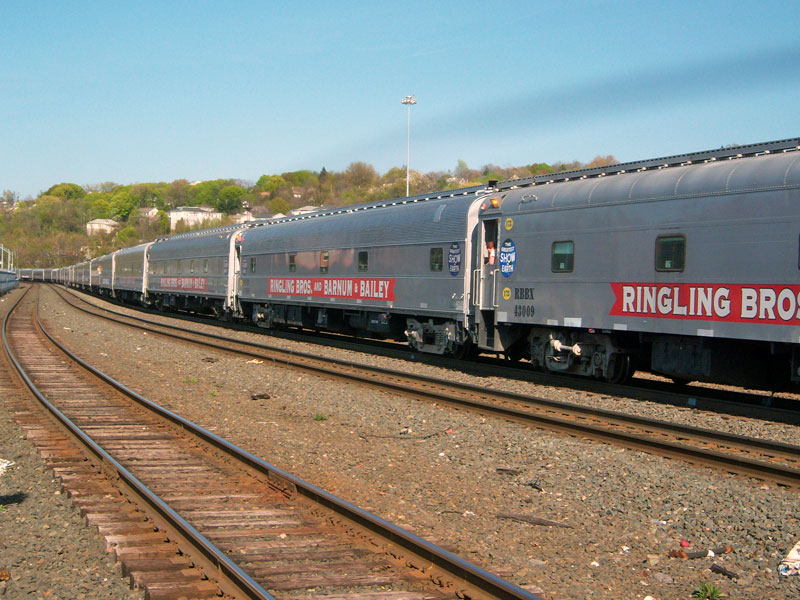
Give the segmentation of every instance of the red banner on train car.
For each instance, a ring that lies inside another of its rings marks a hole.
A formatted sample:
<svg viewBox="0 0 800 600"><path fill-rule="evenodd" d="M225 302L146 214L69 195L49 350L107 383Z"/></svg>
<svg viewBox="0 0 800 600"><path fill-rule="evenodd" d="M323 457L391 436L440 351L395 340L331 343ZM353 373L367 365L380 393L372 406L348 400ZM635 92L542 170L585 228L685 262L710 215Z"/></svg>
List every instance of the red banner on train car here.
<svg viewBox="0 0 800 600"><path fill-rule="evenodd" d="M174 277L160 277L160 288L165 289L188 291L206 291L207 287L207 279L203 277L183 277L178 276Z"/></svg>
<svg viewBox="0 0 800 600"><path fill-rule="evenodd" d="M616 299L609 315L622 316L731 322L796 325L800 324L800 286L764 284L745 285L739 284L680 284L610 283Z"/></svg>
<svg viewBox="0 0 800 600"><path fill-rule="evenodd" d="M386 301L395 301L394 291L395 279L362 278L268 278L267 294L331 298L339 298Z"/></svg>

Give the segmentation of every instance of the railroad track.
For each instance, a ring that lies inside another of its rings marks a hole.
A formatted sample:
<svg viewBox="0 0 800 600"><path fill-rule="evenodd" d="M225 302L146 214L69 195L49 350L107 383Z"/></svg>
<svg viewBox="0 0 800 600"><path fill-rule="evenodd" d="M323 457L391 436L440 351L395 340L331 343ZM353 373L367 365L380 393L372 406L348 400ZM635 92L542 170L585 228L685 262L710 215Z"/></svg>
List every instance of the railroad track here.
<svg viewBox="0 0 800 600"><path fill-rule="evenodd" d="M312 372L319 375L352 381L420 399L456 406L546 429L588 438L748 476L781 485L794 487L800 485L800 446L748 437L535 397L493 390L467 384L444 381L411 373L361 365L357 363L284 350L266 345L203 332L110 311L82 301L87 306L80 306L70 301L59 292L63 299L79 310L126 325L227 352L232 352Z"/></svg>
<svg viewBox="0 0 800 600"><path fill-rule="evenodd" d="M10 408L90 523L96 525L135 584L146 589L148 598L215 597L221 594L235 598L285 599L321 597L331 600L433 600L451 598L499 598L537 600L535 596L402 529L274 467L138 395L101 374L57 344L37 320L37 291L28 290L3 323L3 344L9 359L45 411L33 407L19 395Z"/></svg>
<svg viewBox="0 0 800 600"><path fill-rule="evenodd" d="M180 312L169 312L169 318L216 328L257 334L262 337L282 339L373 354L403 360L408 360L437 367L455 369L483 376L502 377L549 386L609 395L642 398L656 402L740 415L766 420L776 419L800 425L800 402L797 395L787 391L774 392L753 390L747 391L737 390L729 386L722 388L702 384L678 386L672 382L647 376L636 376L627 384L616 384L594 379L533 370L526 362L515 362L483 354L466 361L444 355L422 354L414 352L404 343L394 341L363 338L352 338L346 335L322 331L283 330L265 329L238 321L222 321L210 317ZM105 302L153 316L166 317L163 311L145 307L133 307L108 298L102 298ZM61 288L82 302L98 308L96 304L89 303L73 289Z"/></svg>

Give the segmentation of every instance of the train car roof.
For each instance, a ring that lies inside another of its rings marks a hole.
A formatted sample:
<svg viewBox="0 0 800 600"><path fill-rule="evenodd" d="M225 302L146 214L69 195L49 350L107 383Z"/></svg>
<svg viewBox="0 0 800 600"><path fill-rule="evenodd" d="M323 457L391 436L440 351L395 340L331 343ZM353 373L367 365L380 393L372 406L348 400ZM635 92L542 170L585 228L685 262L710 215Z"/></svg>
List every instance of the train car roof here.
<svg viewBox="0 0 800 600"><path fill-rule="evenodd" d="M198 258L217 256L225 256L229 253L231 236L242 229L241 225L193 232L194 235L182 235L169 238L161 239L152 245L149 250L150 260L167 260L187 257Z"/></svg>
<svg viewBox="0 0 800 600"><path fill-rule="evenodd" d="M145 243L130 247L121 249L117 251L117 260L127 258L131 256L135 256L137 254L143 254L147 246L153 242Z"/></svg>
<svg viewBox="0 0 800 600"><path fill-rule="evenodd" d="M543 185L514 188L498 192L502 200L500 213L504 214L585 206L595 206L686 197L696 198L765 190L776 190L800 187L800 151L756 155L723 160L710 160L699 163L690 163L668 168L637 169L631 172L622 172L613 176L549 182Z"/></svg>
<svg viewBox="0 0 800 600"><path fill-rule="evenodd" d="M465 238L467 213L477 195L476 191L418 199L398 199L394 201L339 209L321 214L288 220L281 220L273 226L246 229L243 233L243 246L246 253L309 250L454 242Z"/></svg>

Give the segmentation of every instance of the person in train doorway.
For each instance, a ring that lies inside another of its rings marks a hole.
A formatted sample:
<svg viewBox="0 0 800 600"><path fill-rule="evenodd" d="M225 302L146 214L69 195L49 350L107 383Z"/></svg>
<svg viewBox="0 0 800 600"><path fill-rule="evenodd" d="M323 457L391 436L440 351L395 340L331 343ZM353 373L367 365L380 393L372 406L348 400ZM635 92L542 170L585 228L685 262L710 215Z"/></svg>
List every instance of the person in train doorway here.
<svg viewBox="0 0 800 600"><path fill-rule="evenodd" d="M494 265L496 261L496 252L495 241L489 240L486 244L484 255L484 263L490 265Z"/></svg>

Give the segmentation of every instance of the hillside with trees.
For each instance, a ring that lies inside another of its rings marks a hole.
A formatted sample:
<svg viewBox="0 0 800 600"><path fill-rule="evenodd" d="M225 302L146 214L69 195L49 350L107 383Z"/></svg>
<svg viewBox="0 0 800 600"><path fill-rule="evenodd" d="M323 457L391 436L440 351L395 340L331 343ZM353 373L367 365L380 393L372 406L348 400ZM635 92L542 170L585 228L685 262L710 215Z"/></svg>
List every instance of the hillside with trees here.
<svg viewBox="0 0 800 600"><path fill-rule="evenodd" d="M111 182L83 186L72 183L56 183L37 198L19 202L17 194L9 190L3 192L0 216L0 242L16 252L16 267L59 267L104 254L116 249L170 234L169 210L189 206L210 207L223 214L223 220L202 225L206 227L234 222L232 217L245 208L257 217L286 212L305 205L328 207L363 203L404 196L406 187L406 173L403 167L393 167L381 176L368 162L353 162L343 172L302 170L277 174L263 174L255 183L230 179L221 179L191 183L183 178L172 182L142 183L122 185ZM525 166L505 168L491 164L473 170L461 159L452 172L411 173L409 192L413 195L486 183L490 180L503 180L617 163L616 159L609 155L584 164L579 162L536 163ZM117 225L115 232L88 236L85 224L96 219L112 219ZM142 218L140 209L156 209L155 218Z"/></svg>

